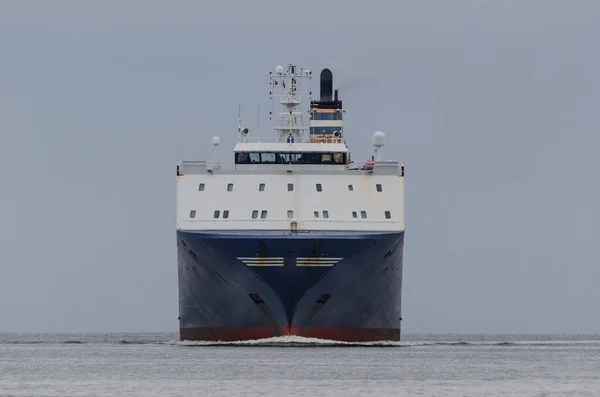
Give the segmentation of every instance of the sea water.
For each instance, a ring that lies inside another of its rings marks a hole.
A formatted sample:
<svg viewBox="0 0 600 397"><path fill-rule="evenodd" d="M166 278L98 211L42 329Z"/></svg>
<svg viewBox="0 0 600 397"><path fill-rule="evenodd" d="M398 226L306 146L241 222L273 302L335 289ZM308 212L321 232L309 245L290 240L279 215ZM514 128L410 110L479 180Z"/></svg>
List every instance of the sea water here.
<svg viewBox="0 0 600 397"><path fill-rule="evenodd" d="M258 341L231 343L178 342L176 334L0 334L0 396L312 396L571 396L600 396L600 335L403 335L404 341L397 343L343 343L293 337L284 337Z"/></svg>

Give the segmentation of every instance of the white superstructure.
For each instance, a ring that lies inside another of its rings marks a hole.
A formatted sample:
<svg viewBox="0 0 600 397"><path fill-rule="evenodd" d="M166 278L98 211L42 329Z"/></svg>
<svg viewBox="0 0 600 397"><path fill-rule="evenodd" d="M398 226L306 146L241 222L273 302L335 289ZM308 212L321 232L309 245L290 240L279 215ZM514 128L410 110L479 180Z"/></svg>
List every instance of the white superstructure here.
<svg viewBox="0 0 600 397"><path fill-rule="evenodd" d="M312 231L346 231L353 232L404 231L404 165L397 161L384 161L380 155L385 136L380 132L373 133L373 144L377 158L362 165L350 162L350 154L343 138L341 101L332 98L330 77L321 78L321 101L313 101L308 112L302 110L303 96L300 80L311 80L311 72L291 65L285 70L280 66L270 76L272 95L284 110L274 115L275 136L266 138L252 137L247 128L238 127L238 141L234 149L234 164L229 165L216 161L184 161L179 163L177 170L177 230L197 230L224 231L265 230L287 233L308 233ZM215 136L212 143L216 146L219 142Z"/></svg>

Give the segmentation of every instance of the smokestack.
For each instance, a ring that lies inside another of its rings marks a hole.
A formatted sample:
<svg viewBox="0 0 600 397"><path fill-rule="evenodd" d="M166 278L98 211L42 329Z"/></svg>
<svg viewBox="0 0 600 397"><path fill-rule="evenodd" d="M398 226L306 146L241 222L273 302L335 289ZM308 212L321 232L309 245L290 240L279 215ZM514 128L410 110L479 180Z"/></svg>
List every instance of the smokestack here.
<svg viewBox="0 0 600 397"><path fill-rule="evenodd" d="M333 76L330 70L326 68L322 70L320 77L320 89L321 99L320 97L321 102L331 102L332 100L333 80Z"/></svg>
<svg viewBox="0 0 600 397"><path fill-rule="evenodd" d="M337 102L338 100L338 92L337 88L334 92L334 101Z"/></svg>

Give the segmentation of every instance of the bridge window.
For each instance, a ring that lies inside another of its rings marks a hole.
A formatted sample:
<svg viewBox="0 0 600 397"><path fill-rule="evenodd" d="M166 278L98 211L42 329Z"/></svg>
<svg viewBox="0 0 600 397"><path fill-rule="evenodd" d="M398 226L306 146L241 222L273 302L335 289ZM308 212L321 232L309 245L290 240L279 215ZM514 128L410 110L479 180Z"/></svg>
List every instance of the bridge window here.
<svg viewBox="0 0 600 397"><path fill-rule="evenodd" d="M264 163L275 163L276 161L276 157L275 153L261 153L261 162Z"/></svg>
<svg viewBox="0 0 600 397"><path fill-rule="evenodd" d="M273 152L252 152L248 153L242 152L235 153L235 163L238 164L345 164L347 154L343 152L305 152L301 153L297 152L281 152L277 153Z"/></svg>
<svg viewBox="0 0 600 397"><path fill-rule="evenodd" d="M314 216L315 218L319 218L319 212L318 211L314 211Z"/></svg>
<svg viewBox="0 0 600 397"><path fill-rule="evenodd" d="M319 192L323 191L322 190L322 185L320 184L316 184L316 190Z"/></svg>
<svg viewBox="0 0 600 397"><path fill-rule="evenodd" d="M288 219L292 219L294 216L294 211L292 210L288 210L287 213L287 217Z"/></svg>
<svg viewBox="0 0 600 397"><path fill-rule="evenodd" d="M376 188L377 192L382 192L382 185L380 184L376 184Z"/></svg>
<svg viewBox="0 0 600 397"><path fill-rule="evenodd" d="M367 218L367 214L366 211L361 211L361 217L362 219L366 219Z"/></svg>
<svg viewBox="0 0 600 397"><path fill-rule="evenodd" d="M385 211L385 217L386 219L390 219L391 217L391 212L389 211Z"/></svg>
<svg viewBox="0 0 600 397"><path fill-rule="evenodd" d="M294 190L294 186L293 183L288 183L287 185L287 189L288 191L292 191Z"/></svg>
<svg viewBox="0 0 600 397"><path fill-rule="evenodd" d="M198 190L200 191L204 191L205 189L205 185L204 183L200 183L199 186Z"/></svg>
<svg viewBox="0 0 600 397"><path fill-rule="evenodd" d="M353 218L357 218L357 212L356 211L352 211L352 216Z"/></svg>
<svg viewBox="0 0 600 397"><path fill-rule="evenodd" d="M257 219L258 217L258 210L254 210L252 213L252 219Z"/></svg>
<svg viewBox="0 0 600 397"><path fill-rule="evenodd" d="M214 213L213 217L215 218L219 218L220 214L220 210L215 210Z"/></svg>
<svg viewBox="0 0 600 397"><path fill-rule="evenodd" d="M261 215L261 219L266 219L267 217L267 210L262 210Z"/></svg>
<svg viewBox="0 0 600 397"><path fill-rule="evenodd" d="M227 186L227 191L229 191L229 192L233 190L233 183L229 183Z"/></svg>
<svg viewBox="0 0 600 397"><path fill-rule="evenodd" d="M196 214L196 210L191 210L190 213L189 217L191 218L195 218Z"/></svg>
<svg viewBox="0 0 600 397"><path fill-rule="evenodd" d="M351 185L348 185L348 189L349 191L353 191L353 185L349 184Z"/></svg>
<svg viewBox="0 0 600 397"><path fill-rule="evenodd" d="M323 213L323 218L329 218L329 215L327 210L324 210Z"/></svg>
<svg viewBox="0 0 600 397"><path fill-rule="evenodd" d="M260 183L259 186L259 191L264 191L265 189L265 185L264 183Z"/></svg>
<svg viewBox="0 0 600 397"><path fill-rule="evenodd" d="M226 219L229 217L229 210L224 210L223 213L223 218Z"/></svg>

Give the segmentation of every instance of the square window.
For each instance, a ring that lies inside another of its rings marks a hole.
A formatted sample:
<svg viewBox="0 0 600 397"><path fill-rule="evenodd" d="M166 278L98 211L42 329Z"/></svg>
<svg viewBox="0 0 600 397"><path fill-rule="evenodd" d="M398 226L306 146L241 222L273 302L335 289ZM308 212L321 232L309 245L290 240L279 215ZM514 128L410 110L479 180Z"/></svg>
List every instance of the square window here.
<svg viewBox="0 0 600 397"><path fill-rule="evenodd" d="M261 215L261 219L266 219L267 215L267 211L266 210L262 210Z"/></svg>
<svg viewBox="0 0 600 397"><path fill-rule="evenodd" d="M205 185L204 183L200 183L199 186L198 190L200 191L204 191L205 189Z"/></svg>
<svg viewBox="0 0 600 397"><path fill-rule="evenodd" d="M257 219L258 215L258 210L254 210L252 213L252 219Z"/></svg>
<svg viewBox="0 0 600 397"><path fill-rule="evenodd" d="M353 191L353 185L349 184L351 185L348 185L348 189L349 191Z"/></svg>
<svg viewBox="0 0 600 397"><path fill-rule="evenodd" d="M195 218L196 214L196 210L191 210L190 213L190 218Z"/></svg>
<svg viewBox="0 0 600 397"><path fill-rule="evenodd" d="M382 192L382 185L380 184L376 184L376 189L378 192Z"/></svg>
<svg viewBox="0 0 600 397"><path fill-rule="evenodd" d="M292 191L294 190L294 186L293 183L288 183L287 185L287 189L288 191Z"/></svg>
<svg viewBox="0 0 600 397"><path fill-rule="evenodd" d="M386 219L390 219L391 217L391 212L389 211L385 211L385 217Z"/></svg>
<svg viewBox="0 0 600 397"><path fill-rule="evenodd" d="M215 218L219 218L220 214L220 210L215 210L214 213L213 217Z"/></svg>
<svg viewBox="0 0 600 397"><path fill-rule="evenodd" d="M264 191L265 189L265 185L264 183L260 183L259 186L259 191Z"/></svg>
<svg viewBox="0 0 600 397"><path fill-rule="evenodd" d="M366 211L361 211L361 217L362 219L366 219L367 218L367 214Z"/></svg>
<svg viewBox="0 0 600 397"><path fill-rule="evenodd" d="M224 210L223 213L223 218L226 219L229 217L229 210Z"/></svg>
<svg viewBox="0 0 600 397"><path fill-rule="evenodd" d="M294 211L292 210L288 210L287 213L287 217L288 219L292 219L294 216Z"/></svg>
<svg viewBox="0 0 600 397"><path fill-rule="evenodd" d="M323 213L323 218L329 218L329 215L327 210L324 210Z"/></svg>
<svg viewBox="0 0 600 397"><path fill-rule="evenodd" d="M353 218L357 218L357 212L356 211L352 211L352 214Z"/></svg>
<svg viewBox="0 0 600 397"><path fill-rule="evenodd" d="M323 191L322 190L322 185L320 184L316 184L316 190L319 192Z"/></svg>
<svg viewBox="0 0 600 397"><path fill-rule="evenodd" d="M233 183L229 183L227 186L227 191L229 191L229 192L233 190Z"/></svg>
<svg viewBox="0 0 600 397"><path fill-rule="evenodd" d="M314 216L315 218L319 218L319 212L318 211L314 211Z"/></svg>

